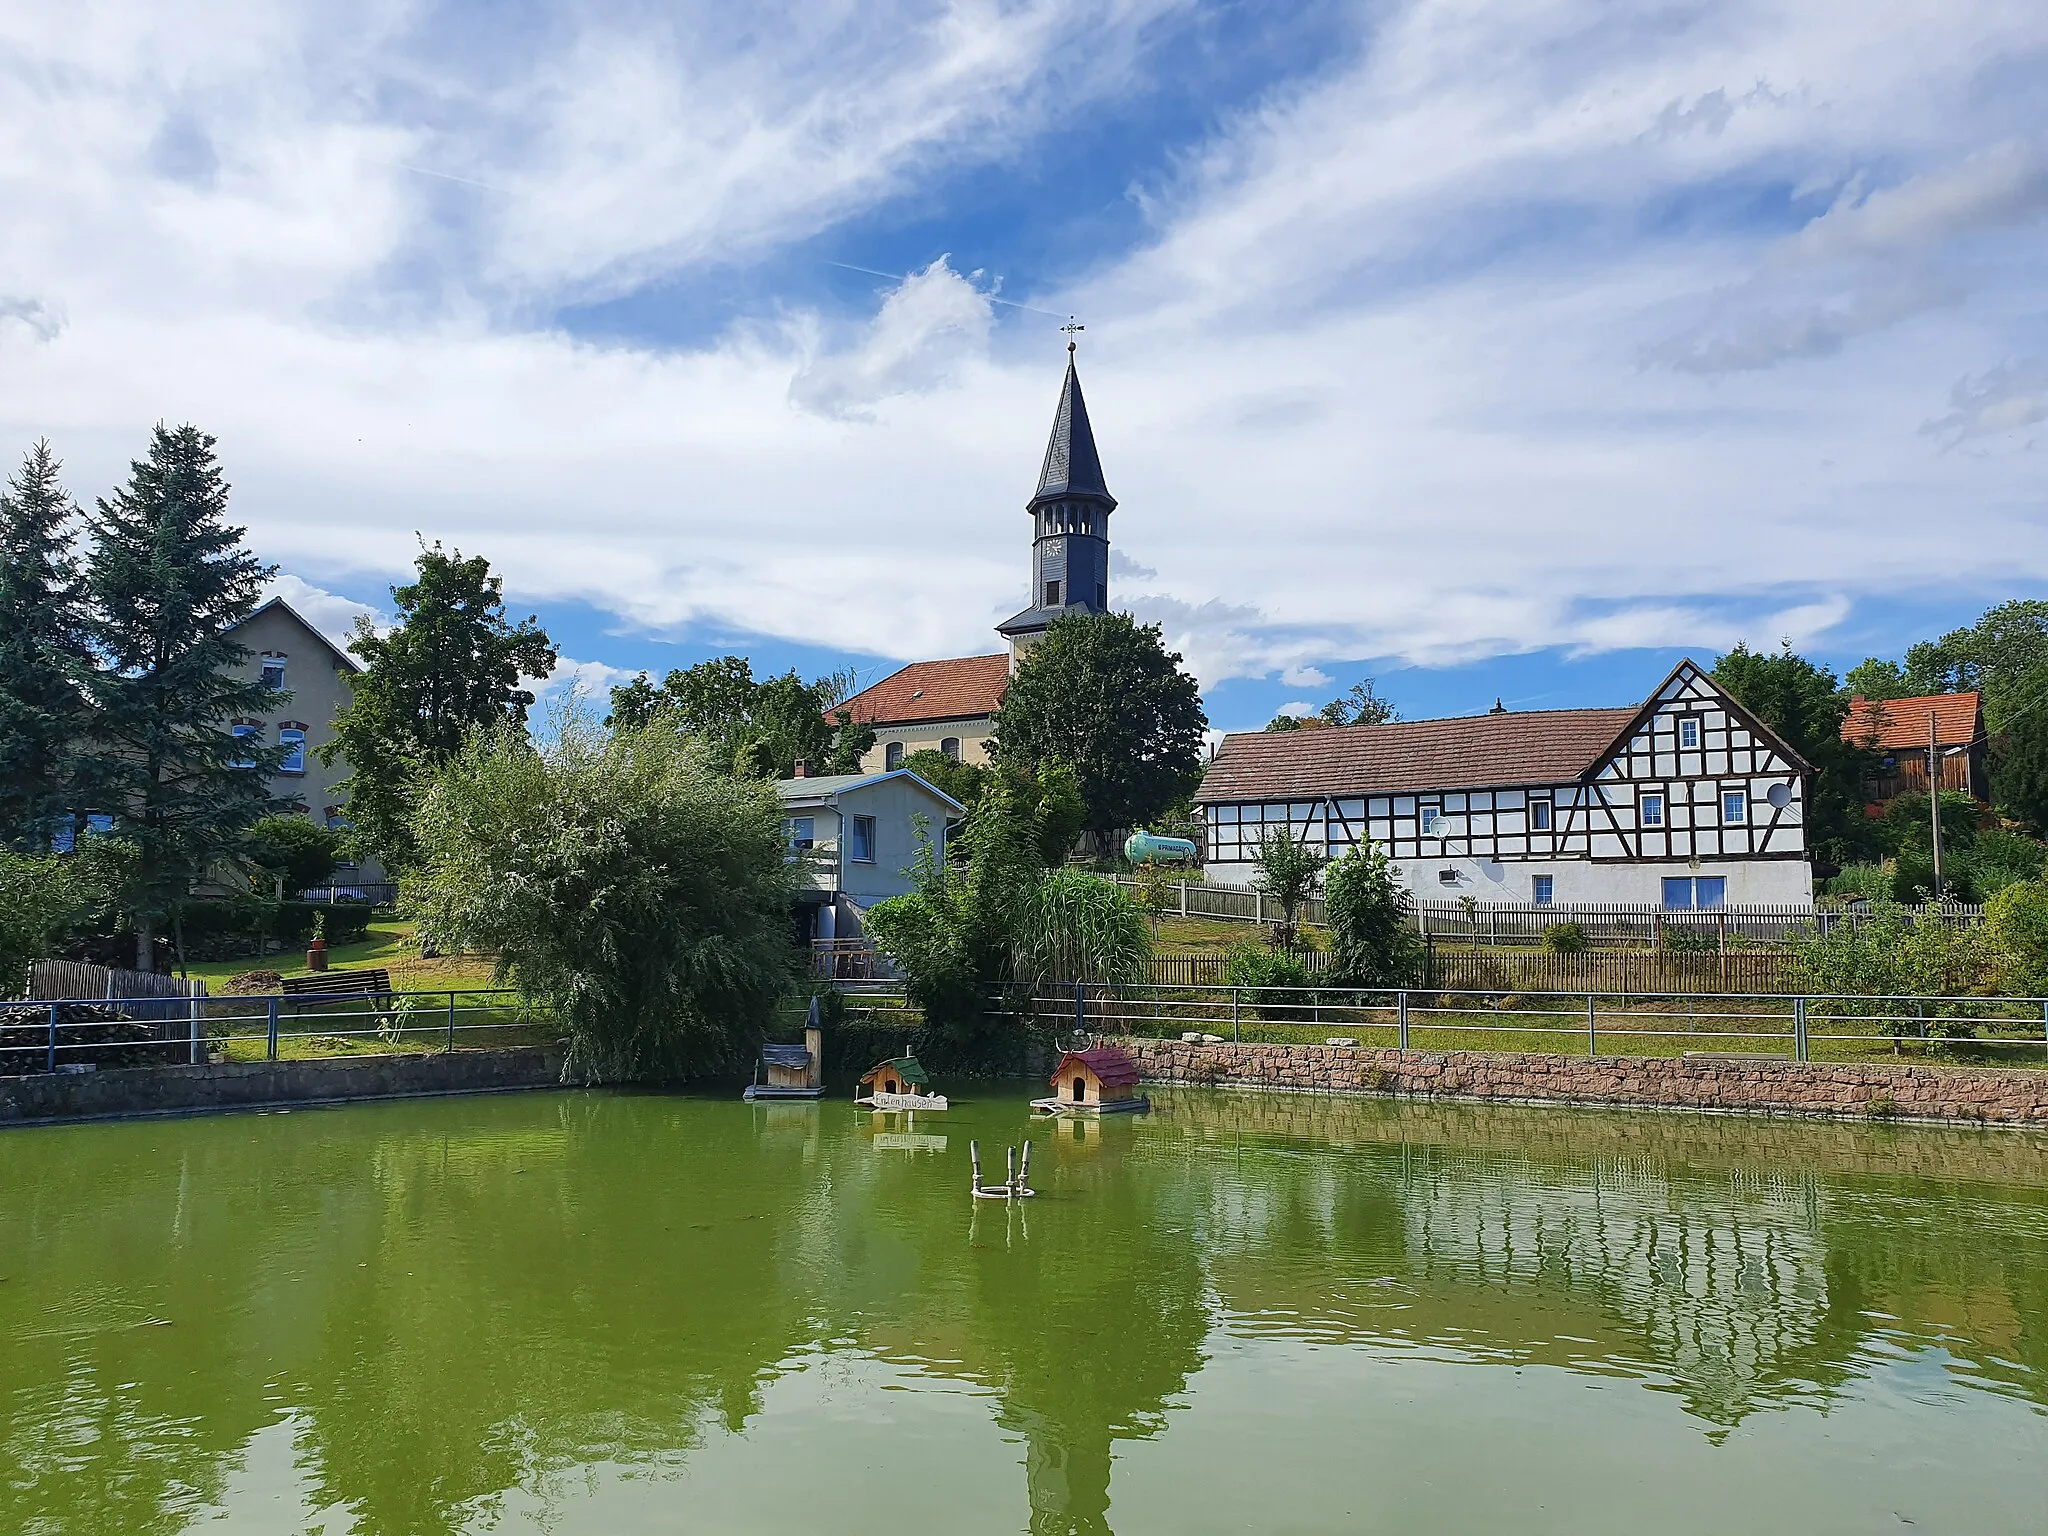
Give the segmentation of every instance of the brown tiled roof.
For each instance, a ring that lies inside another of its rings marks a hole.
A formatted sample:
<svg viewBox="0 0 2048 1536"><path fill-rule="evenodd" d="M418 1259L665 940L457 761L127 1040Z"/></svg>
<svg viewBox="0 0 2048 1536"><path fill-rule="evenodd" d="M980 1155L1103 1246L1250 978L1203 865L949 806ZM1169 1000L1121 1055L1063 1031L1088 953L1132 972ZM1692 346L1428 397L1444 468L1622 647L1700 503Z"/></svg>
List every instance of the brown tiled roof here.
<svg viewBox="0 0 2048 1536"><path fill-rule="evenodd" d="M1103 1046L1064 1054L1050 1081L1057 1084L1070 1063L1080 1063L1093 1073L1104 1087L1134 1085L1140 1081L1139 1070L1129 1055L1119 1048Z"/></svg>
<svg viewBox="0 0 2048 1536"><path fill-rule="evenodd" d="M1980 735L1980 696L1976 691L1883 701L1854 698L1842 728L1842 739L1863 746L1874 734L1876 748L1893 751L1927 747L1929 710L1936 715L1936 737L1940 746L1968 746Z"/></svg>
<svg viewBox="0 0 2048 1536"><path fill-rule="evenodd" d="M845 706L861 724L894 724L981 717L992 714L1000 703L1009 676L1008 657L1002 654L911 663L849 699Z"/></svg>
<svg viewBox="0 0 2048 1536"><path fill-rule="evenodd" d="M1378 725L1234 734L1225 738L1195 798L1200 803L1506 787L1574 781L1591 768L1639 713L1634 707L1506 713Z"/></svg>

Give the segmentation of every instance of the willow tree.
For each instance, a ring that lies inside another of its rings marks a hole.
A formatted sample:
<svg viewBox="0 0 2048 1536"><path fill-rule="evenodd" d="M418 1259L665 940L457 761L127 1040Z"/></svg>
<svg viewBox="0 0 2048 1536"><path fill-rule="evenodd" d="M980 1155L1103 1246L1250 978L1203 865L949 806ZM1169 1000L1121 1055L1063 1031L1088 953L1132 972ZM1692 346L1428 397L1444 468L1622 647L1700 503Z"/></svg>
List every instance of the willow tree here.
<svg viewBox="0 0 2048 1536"><path fill-rule="evenodd" d="M605 733L585 719L570 719L552 744L538 748L510 724L477 735L430 780L413 818L422 935L443 949L495 954L498 976L557 1014L571 1038L571 1069L598 1080L681 1078L740 1066L750 1054L795 979L797 957L790 918L795 876L786 862L781 807L770 784L733 778L705 744L658 718L637 729Z"/></svg>

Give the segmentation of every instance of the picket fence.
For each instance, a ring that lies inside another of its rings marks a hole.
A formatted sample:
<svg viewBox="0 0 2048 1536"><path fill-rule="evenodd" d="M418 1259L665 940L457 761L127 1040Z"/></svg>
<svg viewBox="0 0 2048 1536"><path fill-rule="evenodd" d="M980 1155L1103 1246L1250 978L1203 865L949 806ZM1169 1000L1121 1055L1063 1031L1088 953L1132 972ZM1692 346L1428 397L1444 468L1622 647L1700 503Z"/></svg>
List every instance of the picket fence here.
<svg viewBox="0 0 2048 1536"><path fill-rule="evenodd" d="M185 1024L193 1015L189 1000L207 997L206 983L200 979L182 979L165 974L140 972L75 961L43 960L31 964L28 997L29 1001L73 1001L120 998L123 1012L133 1019L168 1024Z"/></svg>
<svg viewBox="0 0 2048 1536"><path fill-rule="evenodd" d="M1594 992L1618 995L1657 993L1778 992L1795 990L1799 984L1796 964L1788 951L1759 949L1697 954L1591 950L1574 954L1494 952L1430 945L1422 984L1453 990ZM1150 961L1146 980L1154 986L1202 987L1228 984L1227 963L1221 955L1157 955ZM1311 977L1328 971L1332 956L1311 950L1297 957Z"/></svg>

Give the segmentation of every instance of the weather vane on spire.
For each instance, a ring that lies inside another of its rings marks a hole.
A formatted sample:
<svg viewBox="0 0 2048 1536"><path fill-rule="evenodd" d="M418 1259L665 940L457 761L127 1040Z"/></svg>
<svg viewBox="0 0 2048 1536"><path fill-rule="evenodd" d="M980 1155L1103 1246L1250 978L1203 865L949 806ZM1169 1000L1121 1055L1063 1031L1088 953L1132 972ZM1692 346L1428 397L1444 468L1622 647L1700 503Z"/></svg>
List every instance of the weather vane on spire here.
<svg viewBox="0 0 2048 1536"><path fill-rule="evenodd" d="M1069 336L1068 349L1070 355L1076 351L1076 344L1073 338L1077 334L1085 331L1085 325L1076 323L1070 314L1068 323L1060 328L1061 332Z"/></svg>

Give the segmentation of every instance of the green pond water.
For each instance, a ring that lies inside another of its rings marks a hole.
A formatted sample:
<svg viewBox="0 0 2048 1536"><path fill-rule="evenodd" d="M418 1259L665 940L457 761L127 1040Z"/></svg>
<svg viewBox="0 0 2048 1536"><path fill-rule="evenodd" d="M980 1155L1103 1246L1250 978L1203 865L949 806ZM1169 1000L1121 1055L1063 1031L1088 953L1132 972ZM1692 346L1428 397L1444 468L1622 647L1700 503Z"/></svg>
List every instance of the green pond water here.
<svg viewBox="0 0 2048 1536"><path fill-rule="evenodd" d="M982 1087L914 1127L851 1109L618 1093L539 1094L0 1132L0 1532L1009 1532L2041 1532L2048 1517L2048 1136L1198 1093L1163 1093L1151 1117L1055 1126L1027 1121L1024 1089ZM1038 1198L1014 1208L969 1200L968 1139L992 1166L1029 1133Z"/></svg>

